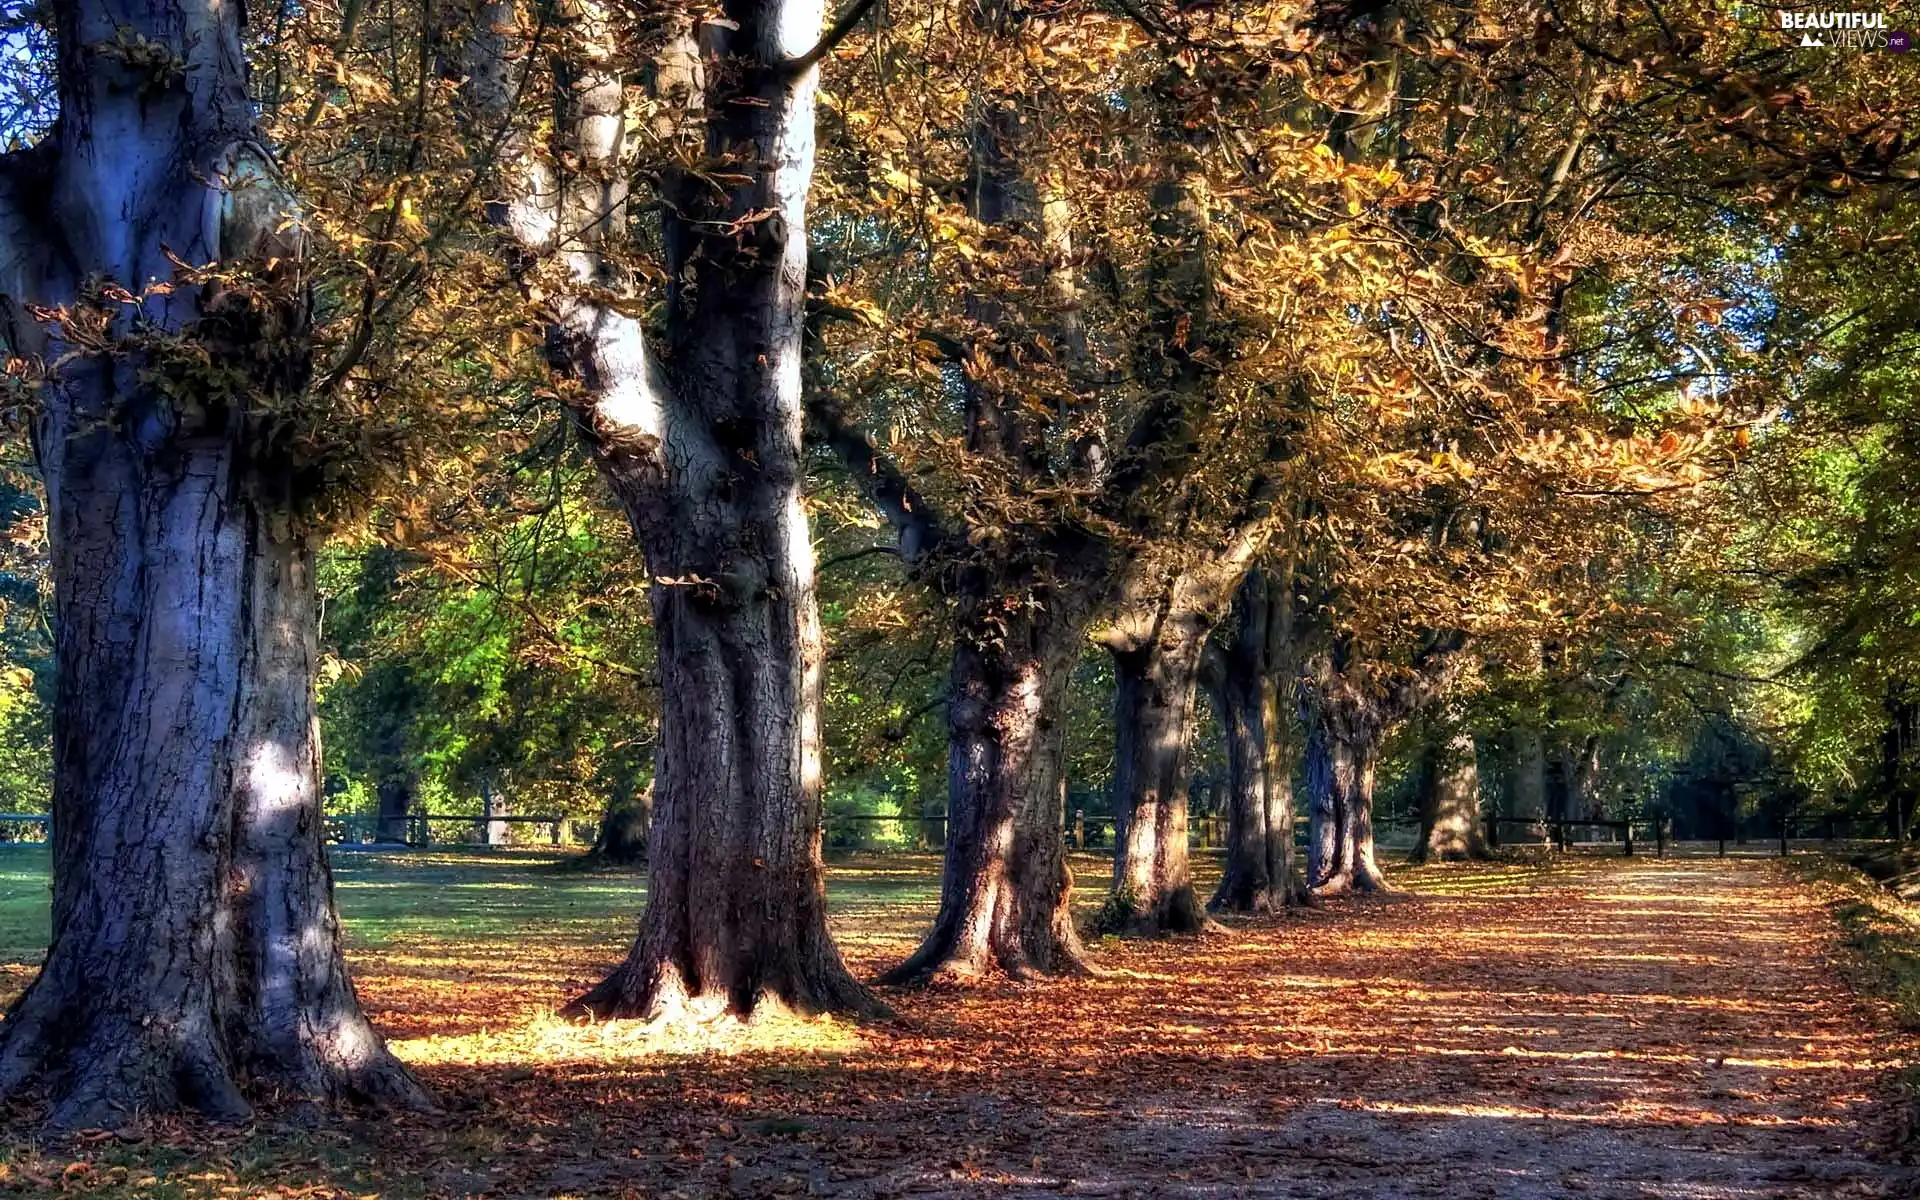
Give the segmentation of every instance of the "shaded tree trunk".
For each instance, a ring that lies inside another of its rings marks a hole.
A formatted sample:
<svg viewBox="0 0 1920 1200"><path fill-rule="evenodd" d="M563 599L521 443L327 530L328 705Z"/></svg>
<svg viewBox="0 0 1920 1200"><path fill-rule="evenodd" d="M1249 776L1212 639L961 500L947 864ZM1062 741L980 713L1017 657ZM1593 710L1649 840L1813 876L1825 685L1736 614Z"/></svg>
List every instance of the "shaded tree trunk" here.
<svg viewBox="0 0 1920 1200"><path fill-rule="evenodd" d="M1309 723L1305 753L1304 774L1309 796L1310 821L1308 885L1311 896L1323 900L1353 891L1380 892L1392 890L1378 866L1372 830L1373 789L1380 737L1370 731L1377 716L1358 706L1338 715L1324 712Z"/></svg>
<svg viewBox="0 0 1920 1200"><path fill-rule="evenodd" d="M1302 719L1307 731L1305 774L1309 795L1310 835L1309 889L1313 897L1325 899L1352 891L1392 891L1378 867L1373 837L1373 790L1380 748L1391 727L1446 691L1458 669L1465 636L1455 633L1436 636L1413 657L1412 666L1391 671L1358 659L1350 638L1337 638L1332 649L1314 656L1301 686Z"/></svg>
<svg viewBox="0 0 1920 1200"><path fill-rule="evenodd" d="M1010 589L979 582L975 596L961 603L950 684L948 820L940 906L933 928L912 956L882 977L885 982L918 985L943 978L976 979L998 970L1016 978L1085 972L1082 948L1069 909L1072 878L1066 864L1062 805L1066 689L1086 625L1066 600L1040 609L1003 605L998 597Z"/></svg>
<svg viewBox="0 0 1920 1200"><path fill-rule="evenodd" d="M629 786L618 787L610 798L588 857L596 865L619 866L636 866L646 860L653 809L654 783L650 779L648 785L636 792Z"/></svg>
<svg viewBox="0 0 1920 1200"><path fill-rule="evenodd" d="M1510 762L1506 792L1506 815L1519 820L1536 821L1547 816L1547 788L1545 743L1540 729L1534 724L1523 722L1513 727L1509 733ZM1511 826L1512 834L1503 833L1503 841L1511 836L1517 841L1528 832L1521 826Z"/></svg>
<svg viewBox="0 0 1920 1200"><path fill-rule="evenodd" d="M1112 895L1101 921L1110 931L1132 933L1185 933L1203 930L1210 924L1192 887L1189 858L1188 813L1189 751L1201 656L1205 647L1206 623L1173 616L1143 646L1115 651L1115 811L1122 816L1117 838Z"/></svg>
<svg viewBox="0 0 1920 1200"><path fill-rule="evenodd" d="M1281 705L1280 688L1292 686L1288 664L1293 653L1291 565L1274 575L1256 568L1243 582L1236 598L1234 639L1212 669L1214 703L1225 733L1228 753L1228 830L1224 875L1208 907L1216 912L1273 913L1297 901L1293 862L1292 721Z"/></svg>
<svg viewBox="0 0 1920 1200"><path fill-rule="evenodd" d="M1914 791L1912 756L1914 747L1920 740L1920 705L1911 698L1911 690L1902 680L1889 683L1884 703L1886 721L1881 738L1882 760L1882 779L1888 835L1896 841L1903 841L1909 836L1914 806L1913 801Z"/></svg>
<svg viewBox="0 0 1920 1200"><path fill-rule="evenodd" d="M1425 742L1415 774L1420 816L1419 834L1410 858L1415 863L1477 860L1489 857L1481 830L1479 807L1480 788L1476 747L1472 733L1462 727L1450 733L1438 729Z"/></svg>
<svg viewBox="0 0 1920 1200"><path fill-rule="evenodd" d="M324 850L313 690L317 631L312 549L303 515L318 483L282 446L284 414L299 410L309 378L307 299L285 272L263 271L258 290L184 281L127 305L93 298L101 279L139 291L151 280L176 280L172 254L245 272L267 256L294 263L303 249L282 220L291 204L252 129L238 5L218 0L193 8L159 0L127 8L86 1L57 4L61 122L38 147L5 156L0 211L9 352L56 364L43 389L35 443L47 491L55 638L52 939L43 967L0 1027L0 1092L38 1085L55 1126L119 1125L134 1113L185 1107L237 1119L258 1099L430 1103L361 1015L344 967ZM133 35L173 58L177 74L90 49ZM27 323L26 304L66 311L44 326ZM189 347L176 357L153 349L156 332ZM130 341L132 309L150 336ZM76 321L93 329L83 342L68 339Z"/></svg>
<svg viewBox="0 0 1920 1200"><path fill-rule="evenodd" d="M375 841L382 843L404 843L409 841L409 825L412 814L415 792L413 779L408 775L392 774L381 778L376 785L376 810Z"/></svg>

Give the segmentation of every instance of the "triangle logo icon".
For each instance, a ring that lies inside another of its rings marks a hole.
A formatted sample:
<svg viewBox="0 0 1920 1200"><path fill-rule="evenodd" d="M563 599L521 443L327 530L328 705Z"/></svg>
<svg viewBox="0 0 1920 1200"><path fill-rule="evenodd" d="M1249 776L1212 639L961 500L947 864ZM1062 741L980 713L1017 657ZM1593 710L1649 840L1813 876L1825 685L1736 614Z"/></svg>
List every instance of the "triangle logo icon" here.
<svg viewBox="0 0 1920 1200"><path fill-rule="evenodd" d="M1803 48L1825 48L1824 41L1816 37L1810 32L1805 32L1801 41L1798 45Z"/></svg>

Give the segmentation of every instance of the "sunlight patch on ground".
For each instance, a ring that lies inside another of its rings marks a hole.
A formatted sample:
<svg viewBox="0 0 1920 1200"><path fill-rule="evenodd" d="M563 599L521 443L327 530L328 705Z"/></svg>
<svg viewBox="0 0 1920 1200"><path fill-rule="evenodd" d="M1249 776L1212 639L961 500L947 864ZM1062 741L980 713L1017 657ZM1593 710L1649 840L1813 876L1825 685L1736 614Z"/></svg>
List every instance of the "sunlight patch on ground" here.
<svg viewBox="0 0 1920 1200"><path fill-rule="evenodd" d="M865 1042L854 1024L827 1016L807 1017L786 1013L756 1016L744 1021L729 1017L704 1021L574 1023L546 1011L517 1023L460 1034L427 1036L389 1042L390 1049L413 1067L502 1067L528 1069L569 1064L609 1065L672 1058L774 1053L785 1055L838 1055L863 1050Z"/></svg>

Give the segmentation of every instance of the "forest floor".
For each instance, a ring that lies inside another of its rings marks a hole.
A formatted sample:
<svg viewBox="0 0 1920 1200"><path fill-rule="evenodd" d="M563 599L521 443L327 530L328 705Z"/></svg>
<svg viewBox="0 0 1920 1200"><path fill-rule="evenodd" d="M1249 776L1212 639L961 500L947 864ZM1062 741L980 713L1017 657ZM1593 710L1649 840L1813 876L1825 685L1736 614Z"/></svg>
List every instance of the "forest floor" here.
<svg viewBox="0 0 1920 1200"><path fill-rule="evenodd" d="M300 1129L264 1117L240 1128L147 1119L90 1140L35 1141L15 1110L0 1165L0 1192L147 1196L1216 1197L1915 1197L1920 1181L1902 1155L1901 1042L1888 1012L1852 993L1832 889L1763 859L1603 858L1401 871L1394 878L1414 894L1232 925L1200 940L1095 944L1104 977L986 992L888 993L900 1020L876 1026L790 1019L703 1036L561 1025L549 1014L617 957L633 919L636 879L562 871L528 856L340 855L340 895L362 996L380 1026L444 1099L446 1113ZM869 973L903 956L930 916L938 881L931 857L863 858L833 870L834 924L856 969ZM11 849L0 874L0 993L24 984L38 948L29 904L44 908L44 880ZM1088 858L1075 869L1091 883L1103 866Z"/></svg>

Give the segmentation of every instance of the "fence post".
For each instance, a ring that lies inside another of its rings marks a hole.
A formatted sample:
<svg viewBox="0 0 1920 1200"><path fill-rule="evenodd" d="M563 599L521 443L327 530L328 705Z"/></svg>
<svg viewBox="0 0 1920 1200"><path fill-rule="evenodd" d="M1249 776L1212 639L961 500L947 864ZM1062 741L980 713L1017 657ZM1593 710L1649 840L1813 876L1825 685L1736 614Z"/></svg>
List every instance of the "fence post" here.
<svg viewBox="0 0 1920 1200"><path fill-rule="evenodd" d="M555 817L551 826L551 845L558 848L561 844L562 838L561 839L562 818Z"/></svg>
<svg viewBox="0 0 1920 1200"><path fill-rule="evenodd" d="M1783 815L1780 827L1780 846L1781 858L1789 857L1790 818Z"/></svg>
<svg viewBox="0 0 1920 1200"><path fill-rule="evenodd" d="M1497 849L1500 845L1499 836L1499 824L1497 814L1489 813L1486 819L1487 829L1487 840L1489 847Z"/></svg>
<svg viewBox="0 0 1920 1200"><path fill-rule="evenodd" d="M1718 847L1718 855L1722 858L1726 857L1726 839L1723 833L1719 838Z"/></svg>
<svg viewBox="0 0 1920 1200"><path fill-rule="evenodd" d="M1087 848L1085 816L1083 808L1076 808L1074 815L1074 831L1073 835L1075 848L1083 851Z"/></svg>
<svg viewBox="0 0 1920 1200"><path fill-rule="evenodd" d="M1624 855L1631 858L1634 854L1633 825L1631 818L1624 823Z"/></svg>
<svg viewBox="0 0 1920 1200"><path fill-rule="evenodd" d="M1657 845L1657 857L1662 859L1666 856L1668 828L1664 818L1656 816L1654 823Z"/></svg>

